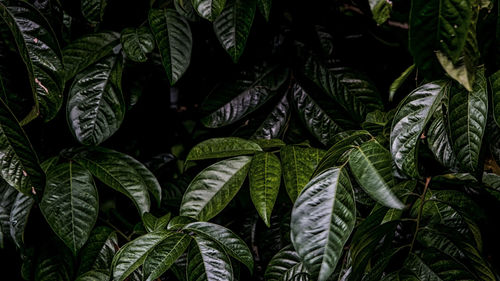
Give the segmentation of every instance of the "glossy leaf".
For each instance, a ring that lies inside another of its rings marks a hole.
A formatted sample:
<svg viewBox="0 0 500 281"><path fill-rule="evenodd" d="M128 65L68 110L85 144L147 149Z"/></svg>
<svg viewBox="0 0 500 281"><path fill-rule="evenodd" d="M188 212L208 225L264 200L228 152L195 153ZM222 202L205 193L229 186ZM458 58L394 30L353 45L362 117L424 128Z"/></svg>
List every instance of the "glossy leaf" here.
<svg viewBox="0 0 500 281"><path fill-rule="evenodd" d="M184 234L173 232L167 237L151 251L148 255L146 259L143 267L145 279L147 281L151 281L155 280L161 276L173 264L188 247L190 243L191 239L189 236Z"/></svg>
<svg viewBox="0 0 500 281"><path fill-rule="evenodd" d="M293 249L292 245L288 245L275 254L267 266L265 273L265 280L270 281L282 281L285 274L295 266L301 263L301 260L297 253Z"/></svg>
<svg viewBox="0 0 500 281"><path fill-rule="evenodd" d="M228 0L223 10L214 22L214 31L222 46L230 56L235 64L238 61L244 50L246 43L254 18L256 7L256 0ZM198 0L192 0L196 2Z"/></svg>
<svg viewBox="0 0 500 281"><path fill-rule="evenodd" d="M202 221L206 221L211 219L226 207L239 190L246 177L252 158L248 156L240 156L220 161L206 168L197 175L190 183L183 197L180 209L180 215L194 218Z"/></svg>
<svg viewBox="0 0 500 281"><path fill-rule="evenodd" d="M389 101L393 101L394 96L397 91L408 78L413 72L415 68L415 64L414 64L409 67L397 78L391 83L389 90Z"/></svg>
<svg viewBox="0 0 500 281"><path fill-rule="evenodd" d="M15 200L11 210L9 219L10 225L10 235L15 242L16 246L21 247L24 243L24 234L28 221L29 215L33 206L36 203L33 197L22 193L18 193Z"/></svg>
<svg viewBox="0 0 500 281"><path fill-rule="evenodd" d="M314 280L324 281L328 279L333 272L340 258L344 246L354 227L356 210L354 198L354 193L345 167L329 169L312 179L304 189L295 203L292 211L291 228L291 236L294 247L306 266Z"/></svg>
<svg viewBox="0 0 500 281"><path fill-rule="evenodd" d="M19 193L18 191L10 186L4 181L0 179L0 248L4 249L4 244L5 238L10 236L10 217L11 211L17 196Z"/></svg>
<svg viewBox="0 0 500 281"><path fill-rule="evenodd" d="M186 19L181 16L173 9L165 9L161 10L157 9L152 9L149 14L149 23L157 44L166 73L171 85L175 84L181 77L187 69L191 60L192 40L192 36L190 26Z"/></svg>
<svg viewBox="0 0 500 281"><path fill-rule="evenodd" d="M104 141L117 131L123 120L125 112L125 103L121 88L122 60L120 56L110 56L98 62L77 75L74 82L70 88L67 106L67 118L72 132L79 142L86 145L97 145Z"/></svg>
<svg viewBox="0 0 500 281"><path fill-rule="evenodd" d="M489 81L491 86L492 98L492 110L494 119L497 125L500 124L500 70L490 76Z"/></svg>
<svg viewBox="0 0 500 281"><path fill-rule="evenodd" d="M365 142L365 143L358 147L354 148L349 157L349 165L354 176L363 189L375 200L381 204L388 207L398 209L403 209L404 205L391 190L395 186L395 181L393 177L391 164L392 160L390 152L383 147L376 141Z"/></svg>
<svg viewBox="0 0 500 281"><path fill-rule="evenodd" d="M107 0L81 0L81 10L84 17L91 23L95 25L95 24L101 23L103 18L105 9L107 5Z"/></svg>
<svg viewBox="0 0 500 281"><path fill-rule="evenodd" d="M209 239L215 241L220 248L224 249L226 253L241 262L252 272L254 263L252 254L247 246L244 241L235 234L230 230L222 226L215 224L207 222L194 222L190 223L183 227L184 230L203 236L205 239Z"/></svg>
<svg viewBox="0 0 500 281"><path fill-rule="evenodd" d="M40 206L42 213L53 230L75 255L87 240L94 225L97 219L99 203L98 200L98 194L91 174L87 170L75 163L71 162L55 166L48 171L47 184Z"/></svg>
<svg viewBox="0 0 500 281"><path fill-rule="evenodd" d="M117 234L111 228L99 226L93 229L88 240L82 249L80 255L81 259L80 266L78 271L80 275L89 271L101 271L109 276L111 273L111 264L113 257L119 249Z"/></svg>
<svg viewBox="0 0 500 281"><path fill-rule="evenodd" d="M225 6L226 0L192 0L192 4L198 14L202 17L210 21L214 21L220 14L224 8Z"/></svg>
<svg viewBox="0 0 500 281"><path fill-rule="evenodd" d="M449 102L449 124L452 147L456 154L457 159L462 169L468 172L475 173L478 169L482 141L486 126L488 107L488 97L486 80L481 70L476 73L476 79L471 93L459 85L455 84L450 88L451 95Z"/></svg>
<svg viewBox="0 0 500 281"><path fill-rule="evenodd" d="M281 147L280 154L282 161L283 178L286 189L290 198L294 203L297 198L306 184L308 183L313 173L324 154L324 151L316 148L307 148L289 145L282 148Z"/></svg>
<svg viewBox="0 0 500 281"><path fill-rule="evenodd" d="M123 50L128 58L134 61L139 62L145 62L147 59L147 55L153 51L155 45L154 42L154 38L147 27L141 27L137 28L125 28L121 33L121 41Z"/></svg>
<svg viewBox="0 0 500 281"><path fill-rule="evenodd" d="M417 278L417 280L444 280L442 281L451 280L474 280L474 276L461 264L446 256L437 252L431 251L426 251L420 257L412 253L411 252L406 260L404 267L413 273Z"/></svg>
<svg viewBox="0 0 500 281"><path fill-rule="evenodd" d="M168 213L160 218L156 218L155 216L150 213L144 213L142 217L143 224L147 231L150 232L156 231L163 230L165 229L170 219L171 215L172 214Z"/></svg>
<svg viewBox="0 0 500 281"><path fill-rule="evenodd" d="M191 0L175 0L174 3L175 8L178 13L190 21L195 21L199 19L198 15L195 10L194 8Z"/></svg>
<svg viewBox="0 0 500 281"><path fill-rule="evenodd" d="M288 121L291 112L290 108L290 104L286 95L283 96L283 97L269 114L253 135L252 137L258 139L273 139L281 137L283 133L286 129L286 124Z"/></svg>
<svg viewBox="0 0 500 281"><path fill-rule="evenodd" d="M189 281L217 281L221 280L234 281L233 270L229 256L225 252L216 242L201 236L196 236L194 239L196 243L191 247L188 253L187 276Z"/></svg>
<svg viewBox="0 0 500 281"><path fill-rule="evenodd" d="M270 220L272 211L277 198L281 181L281 164L279 158L271 152L264 152L262 153L257 153L252 160L249 171L250 196L255 207L260 216L268 227L270 226Z"/></svg>
<svg viewBox="0 0 500 281"><path fill-rule="evenodd" d="M39 162L36 154L29 140L24 131L17 121L13 114L4 102L0 99L0 153L1 157L0 166L0 175L7 183L25 194L32 194L32 192L42 191L45 185L45 175L39 166Z"/></svg>
<svg viewBox="0 0 500 281"><path fill-rule="evenodd" d="M423 131L433 114L440 105L444 95L443 87L448 87L444 81L437 81L422 85L409 94L400 104L394 118L392 126L390 142L390 149L392 156L397 168L413 178L418 176L418 167L417 156L419 140Z"/></svg>
<svg viewBox="0 0 500 281"><path fill-rule="evenodd" d="M192 218L183 216L176 216L171 219L168 224L167 227L168 230L180 230L185 226L190 223L195 222L196 220Z"/></svg>
<svg viewBox="0 0 500 281"><path fill-rule="evenodd" d="M454 170L458 165L454 151L452 149L450 138L448 134L447 126L448 126L447 122L444 118L442 111L438 110L434 115L434 119L431 123L428 129L427 134L427 143L429 148L433 153L435 157L443 166Z"/></svg>
<svg viewBox="0 0 500 281"><path fill-rule="evenodd" d="M209 139L198 144L193 147L190 151L185 161L205 160L203 159L223 158L243 155L252 154L262 150L259 145L251 141L245 140L240 138L230 137L224 138L215 138Z"/></svg>

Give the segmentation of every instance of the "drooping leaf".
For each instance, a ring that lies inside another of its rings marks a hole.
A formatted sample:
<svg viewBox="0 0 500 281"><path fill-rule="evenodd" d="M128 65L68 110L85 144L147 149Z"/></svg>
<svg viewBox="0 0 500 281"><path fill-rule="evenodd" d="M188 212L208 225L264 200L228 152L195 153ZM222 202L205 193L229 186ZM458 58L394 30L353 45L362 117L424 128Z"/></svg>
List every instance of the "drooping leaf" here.
<svg viewBox="0 0 500 281"><path fill-rule="evenodd" d="M340 258L344 246L354 227L356 210L354 198L354 193L345 167L329 169L312 179L304 189L295 203L292 211L291 228L291 236L294 247L306 266L314 280L324 281L328 279L333 272Z"/></svg>
<svg viewBox="0 0 500 281"><path fill-rule="evenodd" d="M47 21L41 13L35 8L26 2L22 1L16 1L16 6L8 6L7 2L0 3L0 16L11 32L21 57L26 66L35 103L32 112L24 119L24 123L29 122L40 114L44 121L49 121L54 118L62 105L64 84L62 56L55 34Z"/></svg>
<svg viewBox="0 0 500 281"><path fill-rule="evenodd" d="M313 173L325 152L322 150L315 148L307 148L289 145L282 148L281 147L280 154L282 161L283 178L286 189L289 196L294 203L295 201L304 187L309 181Z"/></svg>
<svg viewBox="0 0 500 281"><path fill-rule="evenodd" d="M246 43L254 18L256 7L256 0L228 0L219 16L214 20L214 31L222 46L230 56L235 64L238 61L244 50Z"/></svg>
<svg viewBox="0 0 500 281"><path fill-rule="evenodd" d="M81 0L81 11L83 15L90 23L95 25L101 22L102 22L106 6L107 6L107 0Z"/></svg>
<svg viewBox="0 0 500 281"><path fill-rule="evenodd" d="M194 222L186 225L183 229L205 237L205 239L209 239L214 241L231 256L241 262L252 272L254 263L252 254L246 244L235 234L230 230L226 228L219 225L207 222Z"/></svg>
<svg viewBox="0 0 500 281"><path fill-rule="evenodd" d="M392 174L392 168L391 166L392 160L390 152L387 150L376 141L370 141L362 144L361 146L354 148L349 157L349 165L354 176L363 189L375 200L381 204L388 207L398 209L403 209L404 205L391 190L395 186L395 181Z"/></svg>
<svg viewBox="0 0 500 281"><path fill-rule="evenodd" d="M393 102L392 101L397 91L408 78L413 72L415 68L415 64L409 66L403 73L391 83L389 90L389 101Z"/></svg>
<svg viewBox="0 0 500 281"><path fill-rule="evenodd" d="M21 247L24 243L24 232L28 222L28 218L35 201L33 197L22 193L18 193L15 200L11 210L9 219L10 225L10 235L15 242L16 246Z"/></svg>
<svg viewBox="0 0 500 281"><path fill-rule="evenodd" d="M277 198L281 181L281 164L279 158L271 152L262 152L255 155L252 160L249 171L250 196L255 207L260 216L268 227L270 226L270 219L273 208Z"/></svg>
<svg viewBox="0 0 500 281"><path fill-rule="evenodd" d="M148 17L150 26L156 41L166 73L171 85L175 84L181 77L187 69L191 60L192 40L192 36L190 26L186 19L181 16L173 9L165 9L161 10L157 9L150 10L149 17Z"/></svg>
<svg viewBox="0 0 500 281"><path fill-rule="evenodd" d="M450 88L449 111L449 124L452 146L461 168L468 172L475 173L478 169L482 141L486 126L488 107L488 99L486 79L481 69L476 74L476 78L473 86L473 90L469 92L464 88L456 83Z"/></svg>
<svg viewBox="0 0 500 281"><path fill-rule="evenodd" d="M97 145L104 141L117 131L123 120L125 112L125 103L121 87L122 68L123 68L121 56L110 56L98 62L77 75L70 89L67 105L67 118L72 132L79 142L86 145Z"/></svg>
<svg viewBox="0 0 500 281"><path fill-rule="evenodd" d="M447 86L445 81L437 81L425 84L419 87L409 94L400 104L394 118L391 132L390 145L392 156L397 168L410 176L414 177L418 176L418 142L425 127L440 104L444 94L443 88Z"/></svg>
<svg viewBox="0 0 500 281"><path fill-rule="evenodd" d="M197 13L202 17L210 21L214 21L220 14L224 8L226 3L226 0L192 0L192 4Z"/></svg>
<svg viewBox="0 0 500 281"><path fill-rule="evenodd" d="M109 275L111 274L111 263L115 254L119 248L117 236L116 232L109 228L100 226L93 229L86 243L81 251L80 258L81 262L78 271L80 276L81 275L89 271L101 271Z"/></svg>
<svg viewBox="0 0 500 281"><path fill-rule="evenodd" d="M155 280L161 276L173 264L188 247L190 243L191 239L189 235L173 232L153 249L148 255L144 263L143 267L145 279L147 281L151 281Z"/></svg>
<svg viewBox="0 0 500 281"><path fill-rule="evenodd" d="M288 245L275 254L267 266L264 277L268 281L282 281L283 276L292 268L297 265L301 263L301 260L297 253L293 249L292 245Z"/></svg>
<svg viewBox="0 0 500 281"><path fill-rule="evenodd" d="M112 150L97 147L95 148L86 150L75 155L74 160L87 169L96 177L105 184L129 197L134 203L140 214L150 211L150 198L148 192L148 185L143 177L137 169L137 165L131 165L132 162L124 155Z"/></svg>
<svg viewBox="0 0 500 281"><path fill-rule="evenodd" d="M233 270L229 256L227 256L226 252L214 241L201 236L196 236L194 239L196 243L189 249L188 256L187 273L188 281L217 281L221 280L234 281Z"/></svg>
<svg viewBox="0 0 500 281"><path fill-rule="evenodd" d="M86 35L73 41L63 49L63 55L65 70L65 80L68 80L72 78L78 73L99 61L103 58L113 53L115 48L120 44L120 38L119 33L113 32L99 32Z"/></svg>
<svg viewBox="0 0 500 281"><path fill-rule="evenodd" d="M154 42L154 38L147 27L143 26L138 28L125 28L121 33L121 41L123 50L128 58L134 61L139 62L145 62L147 59L147 55L153 51L155 45Z"/></svg>
<svg viewBox="0 0 500 281"><path fill-rule="evenodd" d="M290 105L288 99L285 94L280 101L275 107L269 114L263 122L255 132L252 137L258 139L273 139L281 137L286 128L286 124L288 121L290 114Z"/></svg>
<svg viewBox="0 0 500 281"><path fill-rule="evenodd" d="M30 194L33 192L41 192L45 185L45 175L39 166L39 162L36 154L27 136L15 117L3 100L0 100L0 155L2 155L0 163L0 175L7 183L15 188L19 191L25 194Z"/></svg>
<svg viewBox="0 0 500 281"><path fill-rule="evenodd" d="M203 159L223 158L243 155L252 154L262 150L259 145L251 141L245 140L240 138L230 137L224 138L215 138L209 139L198 144L193 147L190 151L185 161L205 160Z"/></svg>
<svg viewBox="0 0 500 281"><path fill-rule="evenodd" d="M381 24L385 22L390 16L392 9L392 2L385 0L369 0L368 3L369 1L370 8L372 12L373 18L377 24Z"/></svg>
<svg viewBox="0 0 500 281"><path fill-rule="evenodd" d="M269 21L269 18L272 4L272 0L257 0L257 5L260 12L264 17L267 20L265 21Z"/></svg>
<svg viewBox="0 0 500 281"><path fill-rule="evenodd" d="M437 160L444 166L453 170L458 165L454 151L452 149L451 142L448 133L446 121L441 110L437 110L434 115L434 119L431 123L428 129L427 134L427 143L429 148L434 155Z"/></svg>
<svg viewBox="0 0 500 281"><path fill-rule="evenodd" d="M180 208L180 215L194 218L202 221L206 221L212 218L225 208L226 206L236 194L245 180L252 158L248 156L239 156L220 161L206 168L197 175L192 181L184 194Z"/></svg>
<svg viewBox="0 0 500 281"><path fill-rule="evenodd" d="M98 202L98 194L91 173L77 164L70 162L57 165L48 171L47 181L47 185L40 204L40 208L47 221L53 230L75 255L87 240L94 225L97 219L99 203Z"/></svg>

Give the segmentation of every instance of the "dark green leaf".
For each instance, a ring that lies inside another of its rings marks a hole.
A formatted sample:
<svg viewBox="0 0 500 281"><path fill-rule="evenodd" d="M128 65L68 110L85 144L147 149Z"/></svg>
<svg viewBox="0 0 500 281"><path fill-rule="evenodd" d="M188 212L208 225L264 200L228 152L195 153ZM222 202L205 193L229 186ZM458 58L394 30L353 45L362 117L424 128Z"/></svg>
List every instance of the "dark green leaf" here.
<svg viewBox="0 0 500 281"><path fill-rule="evenodd" d="M210 21L214 21L220 14L224 8L225 6L226 0L192 0L192 4L197 13L202 17Z"/></svg>
<svg viewBox="0 0 500 281"><path fill-rule="evenodd" d="M301 260L297 253L293 249L292 245L288 245L282 249L276 254L273 257L267 266L265 273L265 279L268 281L282 281L283 276L296 265L301 263Z"/></svg>
<svg viewBox="0 0 500 281"><path fill-rule="evenodd" d="M24 243L24 232L28 222L28 218L35 201L31 196L20 193L18 193L15 200L11 210L9 219L10 225L10 234L12 238L18 247L21 247Z"/></svg>
<svg viewBox="0 0 500 281"><path fill-rule="evenodd" d="M458 165L455 154L452 149L450 139L448 135L447 125L447 120L445 120L443 114L441 110L437 110L434 115L434 119L431 123L428 129L427 134L427 143L429 148L433 153L435 157L443 166L454 170Z"/></svg>
<svg viewBox="0 0 500 281"><path fill-rule="evenodd" d="M119 248L118 243L117 234L110 228L101 226L93 229L87 242L81 250L80 259L79 275L89 271L94 271L98 270L109 275L111 274L111 264L113 257Z"/></svg>
<svg viewBox="0 0 500 281"><path fill-rule="evenodd" d="M103 18L105 9L107 5L107 0L81 0L81 11L84 17L92 24L97 24L101 22Z"/></svg>
<svg viewBox="0 0 500 281"><path fill-rule="evenodd" d="M169 213L159 218L157 218L153 215L150 213L144 213L142 217L142 219L144 226L148 232L151 232L165 229L167 225L170 220L171 214Z"/></svg>
<svg viewBox="0 0 500 281"><path fill-rule="evenodd" d="M270 139L277 138L281 137L283 133L286 129L286 124L288 121L290 114L290 107L287 96L285 94L281 100L269 114L253 135L252 138L263 139Z"/></svg>
<svg viewBox="0 0 500 281"><path fill-rule="evenodd" d="M257 0L257 4L260 12L264 17L267 20L265 21L269 21L269 18L271 10L272 4L272 0Z"/></svg>
<svg viewBox="0 0 500 281"><path fill-rule="evenodd" d="M434 280L438 281L467 280L475 280L474 276L462 265L452 259L448 256L434 251L425 251L420 257L412 253L406 259L404 267L415 275L417 279L415 280Z"/></svg>
<svg viewBox="0 0 500 281"><path fill-rule="evenodd" d="M110 277L109 275L104 272L100 271L89 271L84 274L79 276L76 280L77 281L109 281Z"/></svg>
<svg viewBox="0 0 500 281"><path fill-rule="evenodd" d="M493 104L492 105L492 110L494 119L498 127L499 126L500 126L500 70L490 76L489 80L491 85L492 99Z"/></svg>
<svg viewBox="0 0 500 281"><path fill-rule="evenodd" d="M409 67L397 78L391 84L389 90L389 101L393 101L394 96L397 91L408 78L413 72L413 71L415 68L415 64L414 64Z"/></svg>
<svg viewBox="0 0 500 281"><path fill-rule="evenodd" d="M3 180L0 180L0 248L3 248L4 246L5 237L10 237L10 217L11 211L16 200L17 195L20 194L18 191L9 185Z"/></svg>
<svg viewBox="0 0 500 281"><path fill-rule="evenodd" d="M223 158L237 156L256 153L258 151L262 151L259 145L251 141L245 140L240 138L230 137L225 138L215 138L209 139L198 144L193 147L190 151L185 161L205 160L203 159Z"/></svg>
<svg viewBox="0 0 500 281"><path fill-rule="evenodd" d="M188 253L188 259L187 272L188 281L219 281L221 280L234 281L233 270L229 256L219 246L215 241L208 239L202 236L196 236L194 239L196 243L191 247Z"/></svg>
<svg viewBox="0 0 500 281"><path fill-rule="evenodd" d="M121 41L123 50L128 58L134 61L139 62L145 62L147 59L147 55L153 51L154 47L154 37L150 32L148 28L143 26L138 28L125 28L121 33Z"/></svg>
<svg viewBox="0 0 500 281"><path fill-rule="evenodd" d="M190 21L195 21L199 19L199 18L194 8L191 0L174 0L174 5L176 10L180 15L184 17Z"/></svg>
<svg viewBox="0 0 500 281"><path fill-rule="evenodd" d="M176 216L171 219L168 224L167 227L168 230L180 230L186 225L190 223L195 221L195 219L189 217L181 216Z"/></svg>

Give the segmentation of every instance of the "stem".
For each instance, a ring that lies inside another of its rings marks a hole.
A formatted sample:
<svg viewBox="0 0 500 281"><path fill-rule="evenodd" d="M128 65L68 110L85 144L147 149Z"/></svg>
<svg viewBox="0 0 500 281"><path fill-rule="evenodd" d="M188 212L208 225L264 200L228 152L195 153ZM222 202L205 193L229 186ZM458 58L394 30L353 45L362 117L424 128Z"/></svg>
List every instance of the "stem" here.
<svg viewBox="0 0 500 281"><path fill-rule="evenodd" d="M417 234L419 230L420 226L420 222L424 204L425 204L425 196L427 192L429 184L431 180L431 177L427 177L426 180L424 190L421 196L421 200L417 217L416 222L416 227L410 247L410 254L412 251L413 247L416 240Z"/></svg>
<svg viewBox="0 0 500 281"><path fill-rule="evenodd" d="M120 235L126 240L127 240L128 242L132 240L119 229L117 227L107 220L103 219L104 218L99 217L99 221L100 220L110 227L112 228Z"/></svg>

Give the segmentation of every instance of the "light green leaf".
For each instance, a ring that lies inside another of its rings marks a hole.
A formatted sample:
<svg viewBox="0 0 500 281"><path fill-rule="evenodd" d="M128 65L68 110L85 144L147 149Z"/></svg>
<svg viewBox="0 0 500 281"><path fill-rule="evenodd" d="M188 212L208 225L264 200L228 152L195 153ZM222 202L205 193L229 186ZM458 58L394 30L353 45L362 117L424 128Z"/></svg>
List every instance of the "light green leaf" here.
<svg viewBox="0 0 500 281"><path fill-rule="evenodd" d="M224 138L215 138L209 139L198 144L193 147L190 151L185 161L205 160L203 159L223 158L243 155L252 154L262 150L259 145L251 141L245 140L240 138L230 137Z"/></svg>
<svg viewBox="0 0 500 281"><path fill-rule="evenodd" d="M185 18L181 16L173 9L165 9L161 10L157 9L152 9L149 14L149 23L157 44L166 73L171 85L175 84L181 77L187 69L191 60L192 42L192 36L189 24Z"/></svg>
<svg viewBox="0 0 500 281"><path fill-rule="evenodd" d="M256 7L256 0L228 0L223 10L214 22L214 31L222 46L230 56L235 64L239 59L243 52L254 18ZM192 0L196 2L198 0Z"/></svg>
<svg viewBox="0 0 500 281"><path fill-rule="evenodd" d="M107 6L107 0L81 0L81 11L83 15L91 24L95 25L101 22L102 22L106 6Z"/></svg>
<svg viewBox="0 0 500 281"><path fill-rule="evenodd" d="M111 228L100 226L93 229L88 240L82 249L80 255L80 259L79 276L89 271L101 271L109 276L111 273L111 264L113 257L119 249L117 234Z"/></svg>
<svg viewBox="0 0 500 281"><path fill-rule="evenodd" d="M24 243L24 232L28 222L29 215L33 206L35 202L33 197L22 193L18 193L15 200L11 210L9 219L10 225L10 235L14 241L17 247L22 247Z"/></svg>
<svg viewBox="0 0 500 281"><path fill-rule="evenodd" d="M121 33L121 41L123 50L128 58L136 62L145 62L147 59L147 55L153 51L155 45L153 36L150 32L148 27L143 26L138 28L125 28Z"/></svg>
<svg viewBox="0 0 500 281"><path fill-rule="evenodd" d="M389 90L389 101L392 102L395 94L397 91L403 84L413 72L415 68L415 64L414 64L410 66L403 72L402 74L391 83Z"/></svg>
<svg viewBox="0 0 500 281"><path fill-rule="evenodd" d="M391 1L383 0L369 0L368 3L369 1L370 8L372 12L373 18L378 25L383 24L390 16L392 9L392 3Z"/></svg>
<svg viewBox="0 0 500 281"><path fill-rule="evenodd" d="M188 253L187 276L189 281L219 281L221 280L234 281L233 270L230 259L224 250L220 248L218 244L214 241L201 236L196 236L194 239L196 243L191 247Z"/></svg>
<svg viewBox="0 0 500 281"><path fill-rule="evenodd" d="M40 210L53 230L75 255L87 240L94 225L97 219L99 203L97 190L94 183L92 176L87 170L75 163L69 162L52 167L48 172L47 181L47 185L40 204Z"/></svg>
<svg viewBox="0 0 500 281"><path fill-rule="evenodd" d="M192 4L197 13L202 17L210 21L214 21L220 14L224 8L225 6L226 0L192 0Z"/></svg>
<svg viewBox="0 0 500 281"><path fill-rule="evenodd" d="M314 280L323 281L328 280L333 272L342 254L344 245L349 237L354 227L356 216L356 210L353 191L348 174L344 167L329 169L311 180L302 192L293 207L291 218L291 238L294 247Z"/></svg>
<svg viewBox="0 0 500 281"><path fill-rule="evenodd" d="M203 221L209 220L223 210L236 194L239 190L245 179L249 168L252 157L246 156L239 156L220 161L206 168L202 171L192 180L183 197L180 209L180 215L194 218Z"/></svg>

